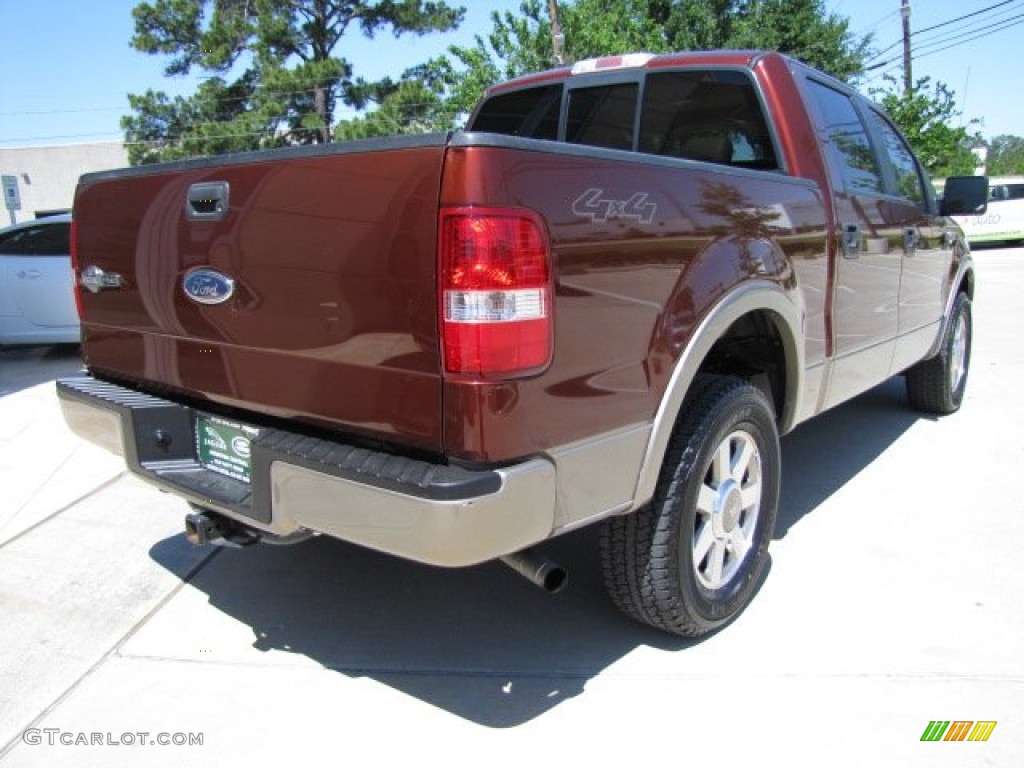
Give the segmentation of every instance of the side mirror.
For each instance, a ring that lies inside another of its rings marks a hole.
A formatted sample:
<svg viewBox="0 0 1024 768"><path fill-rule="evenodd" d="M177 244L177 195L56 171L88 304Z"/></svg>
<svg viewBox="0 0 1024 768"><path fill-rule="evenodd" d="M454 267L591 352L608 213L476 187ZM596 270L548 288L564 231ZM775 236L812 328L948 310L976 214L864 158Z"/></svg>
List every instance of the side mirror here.
<svg viewBox="0 0 1024 768"><path fill-rule="evenodd" d="M940 214L944 216L959 215L974 215L986 213L988 198L988 178L984 176L959 176L946 179L940 210Z"/></svg>

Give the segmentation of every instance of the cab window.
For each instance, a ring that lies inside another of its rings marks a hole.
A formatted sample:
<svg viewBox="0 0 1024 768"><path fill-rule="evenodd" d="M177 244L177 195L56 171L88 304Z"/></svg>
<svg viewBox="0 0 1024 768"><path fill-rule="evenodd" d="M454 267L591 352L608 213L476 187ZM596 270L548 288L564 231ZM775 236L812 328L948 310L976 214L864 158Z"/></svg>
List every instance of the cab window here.
<svg viewBox="0 0 1024 768"><path fill-rule="evenodd" d="M847 95L815 80L808 80L810 98L817 108L819 120L819 129L823 132L831 165L840 175L849 193L872 193L879 194L883 192L883 184L879 166L865 126L851 100Z"/></svg>
<svg viewBox="0 0 1024 768"><path fill-rule="evenodd" d="M562 84L520 90L494 96L485 102L476 116L470 130L487 132L538 139L556 140L558 136L559 119L561 107Z"/></svg>
<svg viewBox="0 0 1024 768"><path fill-rule="evenodd" d="M624 150L633 150L635 116L638 88L636 83L617 84L570 89L565 140L570 143Z"/></svg>
<svg viewBox="0 0 1024 768"><path fill-rule="evenodd" d="M881 115L871 111L870 116L882 140L883 147L893 171L896 185L895 194L908 199L920 206L924 205L926 199L919 169L913 154L902 137Z"/></svg>
<svg viewBox="0 0 1024 768"><path fill-rule="evenodd" d="M739 71L725 70L685 70L681 71L649 74L646 79L641 120L639 150L646 153L761 169L776 169L778 165L767 124L749 76Z"/></svg>

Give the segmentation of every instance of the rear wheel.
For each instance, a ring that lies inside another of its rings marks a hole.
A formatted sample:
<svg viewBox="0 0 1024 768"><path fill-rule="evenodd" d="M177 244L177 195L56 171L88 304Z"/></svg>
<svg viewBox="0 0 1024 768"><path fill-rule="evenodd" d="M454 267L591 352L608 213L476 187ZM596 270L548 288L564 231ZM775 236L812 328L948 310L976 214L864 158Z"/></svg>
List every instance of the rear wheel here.
<svg viewBox="0 0 1024 768"><path fill-rule="evenodd" d="M951 414L959 409L965 391L971 356L972 330L971 301L965 293L959 293L954 301L951 317L937 355L927 360L922 361L906 371L906 384L909 401L914 409L937 414Z"/></svg>
<svg viewBox="0 0 1024 768"><path fill-rule="evenodd" d="M602 562L607 589L619 608L639 621L683 636L698 636L713 630L737 615L751 599L767 561L767 552L777 515L780 467L778 436L773 409L762 392L738 378L713 376L699 378L687 399L667 452L653 500L635 513L605 520L601 537Z"/></svg>

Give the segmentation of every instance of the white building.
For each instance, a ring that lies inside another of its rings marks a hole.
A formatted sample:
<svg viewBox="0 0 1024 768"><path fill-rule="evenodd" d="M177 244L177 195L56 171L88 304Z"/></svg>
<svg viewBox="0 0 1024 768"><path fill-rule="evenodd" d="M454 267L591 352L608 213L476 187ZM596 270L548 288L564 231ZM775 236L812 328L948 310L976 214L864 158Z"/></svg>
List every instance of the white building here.
<svg viewBox="0 0 1024 768"><path fill-rule="evenodd" d="M127 151L121 142L11 148L0 147L0 176L15 177L21 210L14 211L15 221L19 222L70 210L73 204L74 192L79 176L85 173L124 167L129 164ZM10 223L10 213L5 209L0 209L0 228Z"/></svg>

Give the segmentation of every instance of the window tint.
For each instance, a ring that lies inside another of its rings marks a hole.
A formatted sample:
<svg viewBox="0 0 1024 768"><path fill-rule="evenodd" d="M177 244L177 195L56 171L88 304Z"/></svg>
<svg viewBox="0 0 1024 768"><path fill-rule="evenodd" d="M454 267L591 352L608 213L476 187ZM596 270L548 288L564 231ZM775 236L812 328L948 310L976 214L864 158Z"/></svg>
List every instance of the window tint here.
<svg viewBox="0 0 1024 768"><path fill-rule="evenodd" d="M22 229L8 234L0 235L0 255L6 255L21 254Z"/></svg>
<svg viewBox="0 0 1024 768"><path fill-rule="evenodd" d="M809 84L811 97L816 104L822 123L820 127L825 131L832 162L841 175L849 192L881 193L883 188L877 161L865 128L849 97L827 86L812 80Z"/></svg>
<svg viewBox="0 0 1024 768"><path fill-rule="evenodd" d="M989 196L990 200L996 201L1024 199L1024 184L997 184L993 183L990 187L989 192Z"/></svg>
<svg viewBox="0 0 1024 768"><path fill-rule="evenodd" d="M872 112L871 117L882 137L884 147L894 171L897 187L897 194L910 200L919 205L923 205L925 198L918 167L913 155L901 136L897 132L884 118Z"/></svg>
<svg viewBox="0 0 1024 768"><path fill-rule="evenodd" d="M634 125L638 86L634 83L574 89L570 92L565 141L569 142L609 148L631 150L633 146Z"/></svg>
<svg viewBox="0 0 1024 768"><path fill-rule="evenodd" d="M70 224L63 222L58 223L27 227L16 231L0 238L0 254L16 255L69 255Z"/></svg>
<svg viewBox="0 0 1024 768"><path fill-rule="evenodd" d="M646 153L765 169L775 169L778 165L768 128L758 100L749 78L739 71L683 71L649 74L646 81L641 117L639 150Z"/></svg>
<svg viewBox="0 0 1024 768"><path fill-rule="evenodd" d="M497 133L530 138L557 140L562 88L560 84L522 90L496 96L486 101L469 130Z"/></svg>
<svg viewBox="0 0 1024 768"><path fill-rule="evenodd" d="M70 253L69 241L70 235L70 224L61 222L30 229L29 233L24 242L24 255L66 255Z"/></svg>

